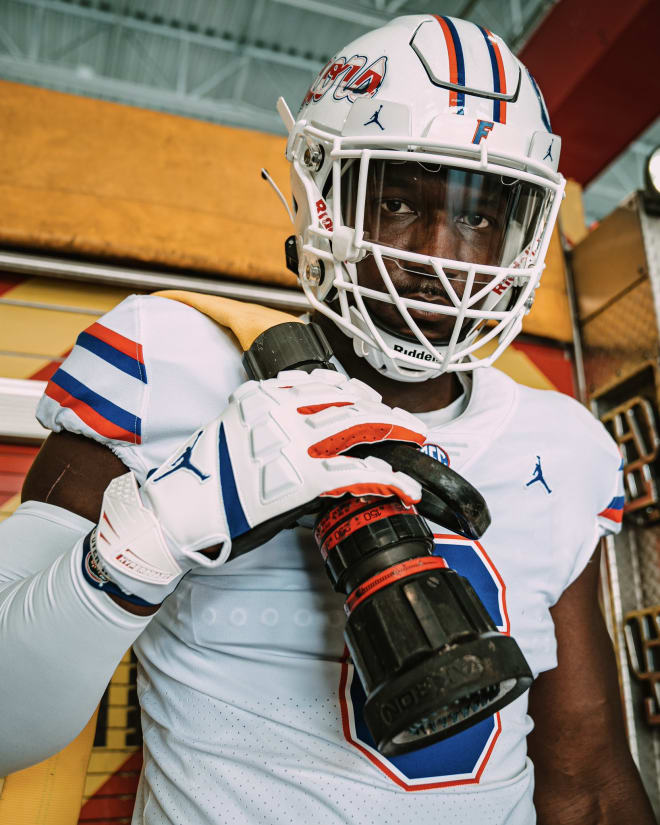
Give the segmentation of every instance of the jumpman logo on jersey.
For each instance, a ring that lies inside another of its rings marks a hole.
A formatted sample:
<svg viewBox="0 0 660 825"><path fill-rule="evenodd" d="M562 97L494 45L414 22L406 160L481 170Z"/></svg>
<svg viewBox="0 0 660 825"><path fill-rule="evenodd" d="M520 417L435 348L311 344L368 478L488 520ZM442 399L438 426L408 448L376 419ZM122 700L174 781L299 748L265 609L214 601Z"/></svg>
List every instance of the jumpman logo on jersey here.
<svg viewBox="0 0 660 825"><path fill-rule="evenodd" d="M381 130L385 130L379 120L379 114L383 107L382 103L379 108L375 111L369 120L362 125L369 125L373 123L377 125Z"/></svg>
<svg viewBox="0 0 660 825"><path fill-rule="evenodd" d="M199 432L192 445L185 448L183 452L174 462L171 469L170 469L157 478L153 478L154 484L167 476L180 470L188 470L198 477L202 481L209 479L211 475L202 473L198 468L193 465L191 459L192 453L197 442L204 430Z"/></svg>
<svg viewBox="0 0 660 825"><path fill-rule="evenodd" d="M543 473L541 466L541 461L540 456L536 456L537 460L533 473L531 480L524 486L530 487L534 482L541 482L545 488L549 495L552 491L548 486L544 478Z"/></svg>
<svg viewBox="0 0 660 825"><path fill-rule="evenodd" d="M549 146L545 155L542 160L545 160L549 158L554 163L554 159L551 152L554 142L554 139Z"/></svg>

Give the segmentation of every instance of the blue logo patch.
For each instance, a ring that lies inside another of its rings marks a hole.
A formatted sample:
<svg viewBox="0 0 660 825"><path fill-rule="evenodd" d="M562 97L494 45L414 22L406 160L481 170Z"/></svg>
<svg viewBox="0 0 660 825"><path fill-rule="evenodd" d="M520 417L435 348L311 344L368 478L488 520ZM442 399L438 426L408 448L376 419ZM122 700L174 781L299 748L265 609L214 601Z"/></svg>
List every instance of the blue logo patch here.
<svg viewBox="0 0 660 825"><path fill-rule="evenodd" d="M378 126L381 130L385 130L381 123L379 119L379 114L383 107L382 103L377 110L375 110L370 119L362 125L368 126L366 125L374 124Z"/></svg>
<svg viewBox="0 0 660 825"><path fill-rule="evenodd" d="M473 136L472 143L478 145L483 139L488 137L488 135L494 127L494 122L492 121L478 120L474 135Z"/></svg>
<svg viewBox="0 0 660 825"><path fill-rule="evenodd" d="M431 443L427 443L422 446L422 451L445 466L450 467L450 460L447 451L439 445Z"/></svg>
<svg viewBox="0 0 660 825"><path fill-rule="evenodd" d="M192 462L192 454L197 442L203 433L202 429L197 435L193 443L184 449L183 453L179 455L171 465L171 468L156 478L153 478L153 482L156 483L168 476L180 470L188 471L197 477L203 482L210 478L210 474L205 474L197 467Z"/></svg>
<svg viewBox="0 0 660 825"><path fill-rule="evenodd" d="M528 487L537 482L540 482L546 490L549 495L553 492L549 487L544 478L542 469L541 464L541 460L540 456L536 456L537 461L535 466L533 472L532 478L527 482L525 486Z"/></svg>

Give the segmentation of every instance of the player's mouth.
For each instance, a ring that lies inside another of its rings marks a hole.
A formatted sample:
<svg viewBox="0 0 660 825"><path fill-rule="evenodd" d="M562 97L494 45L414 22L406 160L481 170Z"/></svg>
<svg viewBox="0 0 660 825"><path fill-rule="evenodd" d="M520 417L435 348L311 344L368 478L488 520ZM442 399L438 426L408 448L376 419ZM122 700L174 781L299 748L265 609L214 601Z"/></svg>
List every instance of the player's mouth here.
<svg viewBox="0 0 660 825"><path fill-rule="evenodd" d="M407 307L408 312L423 334L430 340L442 340L448 337L455 321L454 316L439 312L431 308L425 309ZM370 312L392 333L407 337L411 335L410 327L399 311L394 305L368 300ZM411 292L400 296L405 299L418 301L422 304L440 307L448 307L453 306L445 293Z"/></svg>
<svg viewBox="0 0 660 825"><path fill-rule="evenodd" d="M408 293L402 296L406 299L416 301L422 304L430 305L440 307L450 307L451 303L447 295L443 292L430 295L427 293ZM415 320L423 321L436 322L447 316L446 313L439 312L432 309L427 309L429 310L407 306L408 311Z"/></svg>

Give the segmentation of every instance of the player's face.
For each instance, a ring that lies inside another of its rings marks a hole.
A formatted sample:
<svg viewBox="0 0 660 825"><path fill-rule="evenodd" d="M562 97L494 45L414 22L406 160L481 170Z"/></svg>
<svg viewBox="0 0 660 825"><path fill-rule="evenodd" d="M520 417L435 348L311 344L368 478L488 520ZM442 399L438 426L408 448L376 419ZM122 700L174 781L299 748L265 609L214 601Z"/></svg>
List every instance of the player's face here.
<svg viewBox="0 0 660 825"><path fill-rule="evenodd" d="M459 262L497 266L502 264L512 212L520 212L521 197L525 204L522 237L531 212L538 209L540 195L516 181L504 179L499 176L437 165L400 161L375 161L370 165L364 209L364 239L386 247ZM453 306L432 266L408 262L396 257L388 257L383 249L385 265L399 296L438 305ZM456 318L431 311L410 310L412 317L430 340L448 339ZM394 305L369 298L367 302L370 313L386 328L395 333L410 333L407 325ZM372 255L358 264L359 285L382 292L383 280ZM459 299L464 295L467 274L448 265L443 268ZM472 294L492 280L492 276L477 271Z"/></svg>

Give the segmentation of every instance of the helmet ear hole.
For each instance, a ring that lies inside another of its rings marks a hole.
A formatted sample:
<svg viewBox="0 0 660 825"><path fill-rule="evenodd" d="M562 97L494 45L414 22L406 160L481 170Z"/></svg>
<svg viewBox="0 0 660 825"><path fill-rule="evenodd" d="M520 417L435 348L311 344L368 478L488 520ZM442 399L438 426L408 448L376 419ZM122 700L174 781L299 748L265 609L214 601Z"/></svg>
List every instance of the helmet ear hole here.
<svg viewBox="0 0 660 825"><path fill-rule="evenodd" d="M285 260L287 269L294 273L297 277L299 273L299 262L297 244L295 235L290 235L285 241L284 247L285 251Z"/></svg>

